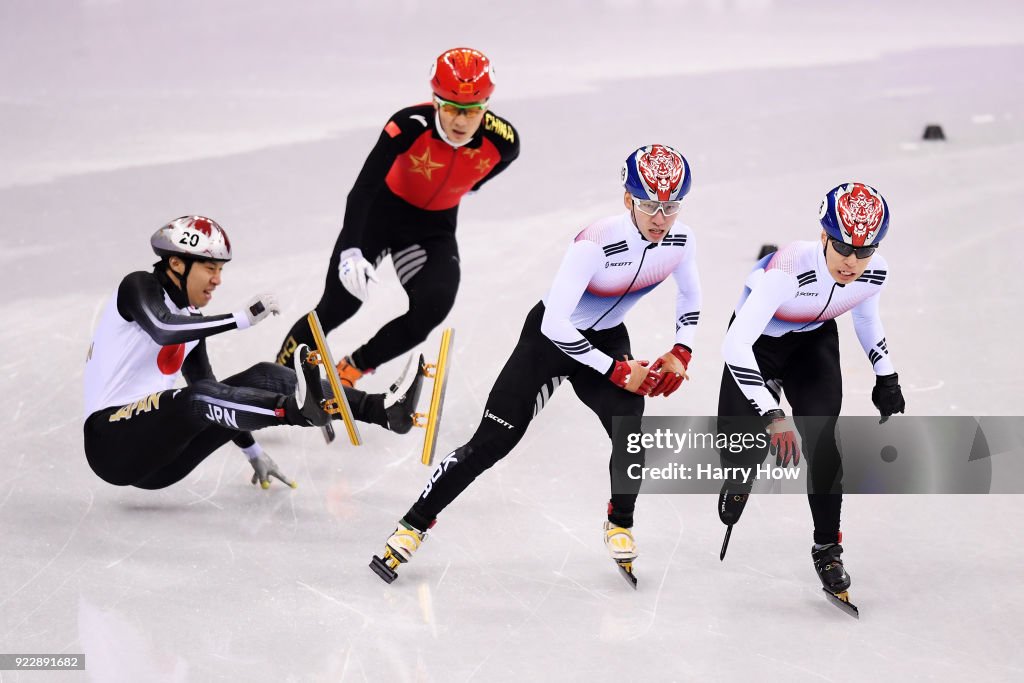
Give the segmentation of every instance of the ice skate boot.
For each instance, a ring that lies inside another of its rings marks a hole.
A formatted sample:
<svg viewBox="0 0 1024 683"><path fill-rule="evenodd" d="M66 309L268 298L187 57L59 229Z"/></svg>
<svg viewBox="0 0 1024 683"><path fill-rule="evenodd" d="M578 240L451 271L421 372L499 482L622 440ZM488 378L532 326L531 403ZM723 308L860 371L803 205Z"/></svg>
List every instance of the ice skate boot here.
<svg viewBox="0 0 1024 683"><path fill-rule="evenodd" d="M850 601L848 590L851 584L851 579L844 566L841 556L843 549L839 543L812 547L812 558L817 573L827 597L835 604L852 616L859 618L859 609Z"/></svg>
<svg viewBox="0 0 1024 683"><path fill-rule="evenodd" d="M369 567L386 582L390 584L397 578L396 570L399 565L409 561L426 536L426 532L419 531L402 519L394 532L386 542L383 559L374 555Z"/></svg>
<svg viewBox="0 0 1024 683"><path fill-rule="evenodd" d="M412 429L414 422L414 416L422 388L424 375L423 370L425 363L423 355L419 355L418 360L411 356L403 373L390 388L384 399L384 404L388 430L398 434L406 434Z"/></svg>
<svg viewBox="0 0 1024 683"><path fill-rule="evenodd" d="M727 550L733 526L739 519L747 502L752 487L748 484L741 482L725 482L721 489L718 504L718 512L720 519L727 527L720 554L720 560L723 561Z"/></svg>
<svg viewBox="0 0 1024 683"><path fill-rule="evenodd" d="M297 381L294 396L298 413L307 424L321 427L329 423L330 417L322 408L324 397L318 365L307 363L307 357L311 351L306 344L301 344L296 348L293 358L293 365Z"/></svg>
<svg viewBox="0 0 1024 683"><path fill-rule="evenodd" d="M638 555L637 547L631 529L618 526L609 521L604 521L604 542L611 557L615 562L620 572L633 588L637 589L637 579L633 573L632 563Z"/></svg>
<svg viewBox="0 0 1024 683"><path fill-rule="evenodd" d="M354 388L356 383L365 373L354 365L349 356L344 356L338 363L336 367L339 378L343 385L350 388Z"/></svg>

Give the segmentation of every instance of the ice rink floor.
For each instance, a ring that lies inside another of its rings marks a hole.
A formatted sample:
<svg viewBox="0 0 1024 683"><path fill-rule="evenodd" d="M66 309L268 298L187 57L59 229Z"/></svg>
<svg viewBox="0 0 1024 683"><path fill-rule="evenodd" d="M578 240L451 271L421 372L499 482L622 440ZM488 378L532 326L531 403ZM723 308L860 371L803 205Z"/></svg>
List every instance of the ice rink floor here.
<svg viewBox="0 0 1024 683"><path fill-rule="evenodd" d="M250 487L250 466L234 446L222 448L181 484L157 493L112 487L90 472L82 447L82 368L98 311L124 275L154 262L146 240L165 221L188 212L210 215L229 231L236 254L207 312L230 312L261 290L278 294L285 314L256 328L209 339L214 370L225 377L272 356L291 323L318 300L350 185L390 113L428 98L427 65L443 49L466 43L489 54L499 77L491 108L518 127L523 156L460 209L461 289L449 321L458 331L439 450L455 448L473 433L489 388L517 338L525 313L543 295L568 242L583 225L621 208L618 168L636 146L660 141L684 151L695 177L681 216L697 232L704 301L689 383L669 399L649 400L650 415L707 415L717 403L722 332L761 243L817 238L819 198L832 186L855 178L880 188L892 209L891 230L883 247L892 278L881 303L887 338L912 415L1023 415L1019 273L1024 222L1024 6L1014 1L821 3L808 0L641 0L493 3L456 7L404 0L371 9L318 0L297 9L273 2L13 1L0 5L0 363L0 432L0 653L85 653L85 672L0 672L0 681L506 681L537 680L1006 681L1022 679L1021 496L848 496L843 508L845 557L862 617L857 622L825 602L809 559L811 518L802 496L755 496L735 529L726 562L717 560L723 531L712 496L644 496L637 505L638 591L620 579L601 542L609 447L596 419L563 387L517 448L450 507L399 581L386 586L366 566L426 482L418 434L401 437L367 426L364 447L326 446L317 431L281 427L256 436L299 489ZM386 264L370 304L330 337L337 355L352 350L406 305L393 268ZM654 358L672 343L674 294L669 283L645 299L627 319L636 356ZM847 318L840 319L846 415L871 415L872 373ZM364 381L368 390L383 390L401 367L397 360ZM944 126L945 143L919 140L929 122Z"/></svg>

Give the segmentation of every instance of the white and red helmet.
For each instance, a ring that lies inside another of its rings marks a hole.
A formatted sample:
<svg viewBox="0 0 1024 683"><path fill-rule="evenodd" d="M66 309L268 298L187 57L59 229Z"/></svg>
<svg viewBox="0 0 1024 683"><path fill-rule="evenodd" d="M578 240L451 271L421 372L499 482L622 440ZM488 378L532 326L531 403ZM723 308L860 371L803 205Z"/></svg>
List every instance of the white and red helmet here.
<svg viewBox="0 0 1024 683"><path fill-rule="evenodd" d="M151 238L151 247L158 256L165 257L176 256L197 260L227 262L231 260L232 254L230 241L224 229L215 221L207 217L196 215L187 215L172 220L154 233Z"/></svg>

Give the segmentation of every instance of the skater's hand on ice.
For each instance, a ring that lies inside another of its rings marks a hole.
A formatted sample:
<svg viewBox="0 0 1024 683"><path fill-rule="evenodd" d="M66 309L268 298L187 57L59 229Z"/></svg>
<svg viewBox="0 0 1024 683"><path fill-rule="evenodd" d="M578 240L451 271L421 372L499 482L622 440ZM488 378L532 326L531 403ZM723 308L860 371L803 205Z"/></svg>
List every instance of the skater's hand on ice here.
<svg viewBox="0 0 1024 683"><path fill-rule="evenodd" d="M370 282L379 282L373 265L363 257L361 250L357 248L350 248L341 252L338 273L339 279L347 291L361 301L365 301L368 295Z"/></svg>
<svg viewBox="0 0 1024 683"><path fill-rule="evenodd" d="M691 358L691 351L685 346L681 344L675 344L671 350L659 358L650 368L651 372L660 374L661 378L657 385L653 388L649 395L654 396L662 395L667 397L680 387L683 381L688 379L687 369Z"/></svg>
<svg viewBox="0 0 1024 683"><path fill-rule="evenodd" d="M274 477L292 488L297 488L297 484L281 472L276 463L270 456L264 452L249 461L255 471L250 481L254 485L259 483L263 489L269 489L271 483L270 478Z"/></svg>
<svg viewBox="0 0 1024 683"><path fill-rule="evenodd" d="M765 415L771 418L767 428L770 436L769 454L776 456L776 466L786 467L792 458L794 466L798 466L800 458L800 448L797 440L795 427L789 418L780 410L774 410Z"/></svg>
<svg viewBox="0 0 1024 683"><path fill-rule="evenodd" d="M905 409L905 401L900 387L897 372L889 375L876 376L876 384L872 391L872 402L879 411L881 417L880 424L885 422L893 413L903 413Z"/></svg>
<svg viewBox="0 0 1024 683"><path fill-rule="evenodd" d="M272 314L277 315L281 312L276 296L272 294L266 293L252 298L246 306L241 312L234 314L240 330L257 324Z"/></svg>
<svg viewBox="0 0 1024 683"><path fill-rule="evenodd" d="M612 383L627 391L645 396L656 386L661 377L658 373L649 371L649 361L630 360L624 356L624 360L615 361L609 378Z"/></svg>

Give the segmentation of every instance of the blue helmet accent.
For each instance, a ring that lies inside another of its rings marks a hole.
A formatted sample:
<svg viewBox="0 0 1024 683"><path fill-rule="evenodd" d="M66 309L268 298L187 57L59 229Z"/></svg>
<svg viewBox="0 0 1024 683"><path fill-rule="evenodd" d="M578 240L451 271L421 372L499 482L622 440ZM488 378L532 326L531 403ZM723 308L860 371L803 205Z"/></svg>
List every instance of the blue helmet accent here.
<svg viewBox="0 0 1024 683"><path fill-rule="evenodd" d="M820 224L829 236L857 247L877 245L883 240L888 230L889 218L889 209L884 197L874 188L863 183L849 182L838 186L829 191L821 203L819 211Z"/></svg>
<svg viewBox="0 0 1024 683"><path fill-rule="evenodd" d="M621 170L621 179L624 187L632 196L646 200L669 201L680 200L690 191L691 179L690 168L685 158L671 146L653 144L636 149L626 160Z"/></svg>

